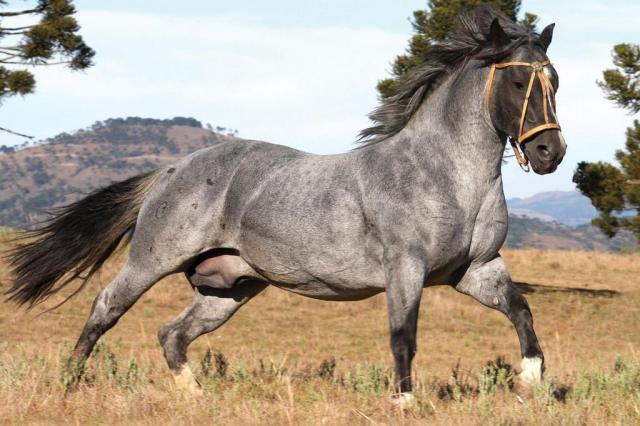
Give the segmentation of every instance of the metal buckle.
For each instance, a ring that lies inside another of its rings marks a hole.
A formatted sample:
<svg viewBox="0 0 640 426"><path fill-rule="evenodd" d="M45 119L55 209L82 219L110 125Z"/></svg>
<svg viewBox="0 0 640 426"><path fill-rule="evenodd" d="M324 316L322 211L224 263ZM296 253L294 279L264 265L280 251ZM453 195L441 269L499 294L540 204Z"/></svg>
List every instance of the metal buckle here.
<svg viewBox="0 0 640 426"><path fill-rule="evenodd" d="M531 63L531 66L534 72L538 72L543 70L544 67L541 62L535 61Z"/></svg>
<svg viewBox="0 0 640 426"><path fill-rule="evenodd" d="M526 173L530 173L530 168L528 160L525 152L521 148L520 143L517 142L516 139L511 136L507 136L507 141L511 146L514 151L514 155L518 164L522 170ZM520 160L521 158L528 162L523 164Z"/></svg>

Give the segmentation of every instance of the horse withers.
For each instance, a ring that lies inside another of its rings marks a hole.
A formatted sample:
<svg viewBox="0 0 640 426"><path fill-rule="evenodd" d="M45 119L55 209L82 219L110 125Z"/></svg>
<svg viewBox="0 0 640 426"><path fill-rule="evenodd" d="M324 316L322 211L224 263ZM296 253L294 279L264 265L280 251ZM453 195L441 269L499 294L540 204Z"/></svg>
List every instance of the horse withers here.
<svg viewBox="0 0 640 426"><path fill-rule="evenodd" d="M10 254L15 282L9 291L10 299L21 304L36 305L76 278L84 285L127 235L131 237L129 258L119 274L98 294L68 365L71 371L88 357L99 338L153 285L168 274L184 272L194 288L193 303L158 332L166 359L178 385L197 392L198 384L187 364L187 347L197 337L221 327L241 306L270 285L315 299L343 301L358 300L386 291L392 351L395 362L394 400L401 402L411 399L411 364L416 351L417 318L423 287L445 283L506 315L515 327L521 346L522 370L518 386L522 395L542 377L544 358L534 331L530 307L512 282L499 251L507 233L507 214L500 171L507 139L513 143L520 164L540 174L553 172L561 161L566 148L556 116L555 97L559 79L546 54L552 37L553 25L537 34L483 6L461 17L458 29L445 41L432 45L429 59L400 84L398 94L385 101L370 116L375 124L362 132L362 146L348 153L323 156L309 154L284 146L254 141L229 141L200 150L167 167L114 184L62 209L48 224L25 235L31 239Z"/></svg>

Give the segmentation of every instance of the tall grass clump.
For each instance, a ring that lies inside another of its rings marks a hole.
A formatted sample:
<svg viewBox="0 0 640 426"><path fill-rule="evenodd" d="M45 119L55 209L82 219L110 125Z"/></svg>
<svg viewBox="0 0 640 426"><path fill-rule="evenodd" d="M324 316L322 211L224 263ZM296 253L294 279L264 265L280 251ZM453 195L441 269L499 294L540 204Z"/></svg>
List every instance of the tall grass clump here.
<svg viewBox="0 0 640 426"><path fill-rule="evenodd" d="M636 400L640 410L640 362L636 361L626 361L621 358L617 358L612 369L608 370L585 371L578 375L573 391L572 399L579 403L600 404L598 405L608 404L613 400Z"/></svg>
<svg viewBox="0 0 640 426"><path fill-rule="evenodd" d="M515 375L511 364L507 363L503 357L497 357L495 361L488 362L484 367L478 378L478 390L481 395L490 395L495 394L497 390L511 389L513 386Z"/></svg>
<svg viewBox="0 0 640 426"><path fill-rule="evenodd" d="M392 383L392 375L390 370L379 364L369 364L346 372L343 378L344 384L357 392L367 394L378 395L391 392L390 384Z"/></svg>

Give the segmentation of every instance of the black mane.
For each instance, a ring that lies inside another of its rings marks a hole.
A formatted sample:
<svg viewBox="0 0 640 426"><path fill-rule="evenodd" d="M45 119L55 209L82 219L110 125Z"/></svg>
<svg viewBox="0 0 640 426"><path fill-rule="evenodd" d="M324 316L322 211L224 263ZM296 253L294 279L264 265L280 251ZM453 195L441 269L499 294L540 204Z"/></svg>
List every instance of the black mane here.
<svg viewBox="0 0 640 426"><path fill-rule="evenodd" d="M538 38L537 34L520 24L512 21L490 6L482 5L469 12L460 15L456 30L445 40L434 44L429 51L429 59L423 64L417 67L401 80L397 94L383 101L369 116L374 125L361 131L359 137L359 143L366 145L378 143L394 135L402 130L423 101L434 89L442 76L449 73L470 58L485 60L489 63L509 56L520 46L528 42L537 42ZM488 40L490 24L497 17L502 27L511 40L509 44L498 49L492 47Z"/></svg>

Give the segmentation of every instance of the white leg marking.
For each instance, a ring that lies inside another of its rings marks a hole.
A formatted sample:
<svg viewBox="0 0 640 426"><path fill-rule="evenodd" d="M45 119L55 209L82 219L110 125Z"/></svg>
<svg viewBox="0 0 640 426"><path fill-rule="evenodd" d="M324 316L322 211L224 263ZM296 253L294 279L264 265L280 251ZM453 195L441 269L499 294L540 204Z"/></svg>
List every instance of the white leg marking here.
<svg viewBox="0 0 640 426"><path fill-rule="evenodd" d="M522 358L521 365L522 371L519 376L522 379L526 382L531 384L535 383L539 383L542 379L542 369L543 361L540 357L528 358Z"/></svg>
<svg viewBox="0 0 640 426"><path fill-rule="evenodd" d="M410 406L415 402L415 398L411 392L405 392L401 393L395 394L391 396L391 402L402 409L408 408Z"/></svg>

